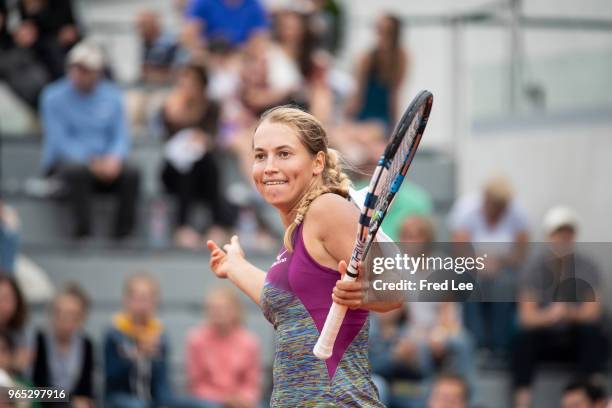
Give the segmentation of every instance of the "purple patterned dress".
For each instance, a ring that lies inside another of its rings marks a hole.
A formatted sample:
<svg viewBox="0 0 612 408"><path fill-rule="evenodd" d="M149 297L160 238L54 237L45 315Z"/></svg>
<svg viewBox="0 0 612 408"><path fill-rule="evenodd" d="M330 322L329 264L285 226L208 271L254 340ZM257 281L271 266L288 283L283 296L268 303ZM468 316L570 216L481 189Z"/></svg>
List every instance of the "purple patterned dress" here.
<svg viewBox="0 0 612 408"><path fill-rule="evenodd" d="M292 254L283 247L267 274L262 294L261 303L264 314L273 325L277 333L277 337L273 373L274 386L270 406L275 407L384 407L378 398L377 391L371 379L368 352L368 312L364 310L349 310L339 332L331 358L326 361L318 360L312 352L332 303L331 294L339 275L337 271L320 265L307 253L302 236L302 224L296 229L294 250Z"/></svg>

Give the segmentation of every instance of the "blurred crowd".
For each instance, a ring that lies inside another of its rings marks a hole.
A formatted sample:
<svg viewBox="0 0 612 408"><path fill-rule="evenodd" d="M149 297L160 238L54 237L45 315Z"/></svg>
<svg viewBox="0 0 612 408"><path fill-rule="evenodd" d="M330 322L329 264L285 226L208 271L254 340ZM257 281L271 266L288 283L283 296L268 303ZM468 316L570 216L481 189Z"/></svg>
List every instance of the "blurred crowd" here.
<svg viewBox="0 0 612 408"><path fill-rule="evenodd" d="M0 29L3 54L0 78L39 115L43 148L41 163L43 175L62 182L74 217L73 236L78 239L92 235L91 202L93 193L108 193L117 196L117 211L111 234L116 240L128 237L136 228L142 171L129 161L132 143L138 136L162 142L163 159L158 176L164 192L175 198L172 234L177 246L194 249L202 247L202 234L219 239L235 228L242 210L257 200L250 188L251 134L261 112L281 104L295 104L315 114L329 128L331 144L342 151L357 166L373 166L398 111L398 93L408 72L409 58L401 42L401 22L395 15L381 15L377 20L374 46L357 59L354 76L335 67L334 55L341 45L344 9L333 0L293 2L289 8L266 9L258 0L199 1L175 2L182 21L180 27L165 27L161 16L147 9L134 17L141 48L139 81L128 86L113 81L113 67L102 47L85 36L86 29L78 20L69 1L30 0L9 2L0 2ZM228 194L223 166L230 166L249 187ZM210 211L212 221L203 227L193 221L193 206L202 202ZM264 226L256 229L257 242L269 242Z"/></svg>
<svg viewBox="0 0 612 408"><path fill-rule="evenodd" d="M236 293L225 287L214 288L205 296L204 309L206 318L202 324L191 328L184 346L185 356L186 393L180 394L173 392L170 379L171 366L168 336L163 322L159 319L157 310L161 294L159 284L151 275L141 273L130 276L124 284L122 307L110 320L101 344L96 344L83 329L90 305L89 297L77 283L71 283L57 293L51 303L45 323L38 326L28 325L28 308L21 291L13 278L0 274L0 384L4 387L55 387L68 392L70 403L55 403L55 406L92 407L96 405L119 408L136 407L178 407L191 408L227 407L238 408L256 407L261 399L262 371L260 359L260 345L257 337L243 327L240 302ZM99 389L100 381L95 378L102 372L104 390ZM31 405L22 403L14 406L26 407Z"/></svg>
<svg viewBox="0 0 612 408"><path fill-rule="evenodd" d="M118 202L110 233L114 240L128 239L138 225L142 171L129 158L136 138L158 141L163 159L159 166L159 183L173 202L172 237L176 247L200 250L206 237L223 242L234 230L251 235L245 241L276 246L274 231L257 213L258 200L250 187L251 137L259 115L270 107L291 103L308 110L325 124L331 144L353 165L354 185L363 187L400 112L397 96L410 73L410 56L403 41L401 19L391 14L376 16L372 47L357 57L352 74L341 71L334 60L342 44L346 2L331 0L303 0L291 2L291 7L269 7L257 0L191 0L174 2L182 24L166 28L163 16L146 9L133 18L141 49L139 81L129 85L116 83L105 48L89 39L71 0L0 0L0 79L39 116L42 135L41 167L45 177L61 181L73 218L73 235L78 241L94 234L92 219L93 194L113 194ZM494 290L516 293L517 302L413 302L396 311L373 316L371 327L371 365L382 400L388 407L443 407L495 406L495 401L483 401L476 382L480 361L511 374L515 407L532 407L531 386L541 361L564 361L577 377L560 396L564 408L606 406L605 386L609 344L599 286L592 287L591 301L539 301L545 279L561 280L570 263L588 271L592 283L601 281L601 273L591 258L578 252L552 250L530 255L527 244L541 224L530 224L509 181L502 176L489 179L480 191L459 198L447 216L451 242L502 243L487 260L486 276L480 281ZM19 245L17 216L0 201L1 268L9 273L0 277L0 383L30 386L55 386L70 390L72 406L91 407L97 402L110 407L219 407L244 408L261 406L264 375L258 338L243 327L237 294L221 287L205 295L205 322L191 331L184 346L186 389L178 393L170 384L169 338L156 310L162 291L155 279L146 274L134 274L125 283L121 310L113 317L104 339L91 339L83 330L89 306L88 295L76 284L68 285L53 298L46 323L38 328L27 324L27 305L12 275ZM383 228L393 240L428 245L439 240L431 196L418 185L408 182L402 187ZM568 207L554 206L541 223L551 248L574 248L580 217ZM240 194L225 187L230 167L245 186ZM194 209L201 204L210 211L210 222L203 226L195 222Z"/></svg>
<svg viewBox="0 0 612 408"><path fill-rule="evenodd" d="M541 226L547 234L547 244L527 256L523 246L527 243L529 227L505 179L493 178L481 193L460 198L456 203L449 219L454 240L501 244L499 252L490 254L479 283L515 293L518 302L471 302L433 301L407 302L403 308L382 314L372 314L370 342L370 363L381 399L389 407L430 407L434 408L493 407L496 401L512 398L517 408L534 406L531 389L539 367L556 362L555 369L571 372L574 379L561 395L563 408L605 407L609 340L604 319L601 288L601 273L595 262L575 244L579 226L577 216L569 207L555 206L546 215ZM50 305L47 321L37 327L27 323L28 307L12 274L0 274L0 383L26 386L53 386L70 391L72 406L92 407L97 400L110 407L258 407L265 404L264 384L267 380L258 337L244 328L239 298L232 288L213 288L204 298L205 319L202 325L191 329L183 346L185 390L176 392L171 384L172 362L169 358L169 340L165 326L157 314L162 289L151 275L140 273L129 276L124 285L122 307L110 320L104 338L92 341L83 329L90 303L86 294L77 284L69 284L55 296ZM419 245L426 255L436 241L435 226L430 216L409 213L401 222L398 241ZM483 369L508 372L514 394L496 396L494 401L482 398L485 391L478 384ZM577 285L575 279L579 276L589 285ZM96 373L102 372L104 381L95 381Z"/></svg>

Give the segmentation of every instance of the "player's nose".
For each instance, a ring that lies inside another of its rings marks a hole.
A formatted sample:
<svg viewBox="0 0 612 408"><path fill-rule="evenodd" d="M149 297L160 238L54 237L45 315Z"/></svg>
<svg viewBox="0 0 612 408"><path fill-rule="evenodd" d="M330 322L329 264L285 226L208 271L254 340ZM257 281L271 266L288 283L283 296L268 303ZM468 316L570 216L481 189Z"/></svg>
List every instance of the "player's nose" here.
<svg viewBox="0 0 612 408"><path fill-rule="evenodd" d="M264 174L267 175L273 174L277 172L278 172L278 168L273 157L269 157L266 161L264 169Z"/></svg>

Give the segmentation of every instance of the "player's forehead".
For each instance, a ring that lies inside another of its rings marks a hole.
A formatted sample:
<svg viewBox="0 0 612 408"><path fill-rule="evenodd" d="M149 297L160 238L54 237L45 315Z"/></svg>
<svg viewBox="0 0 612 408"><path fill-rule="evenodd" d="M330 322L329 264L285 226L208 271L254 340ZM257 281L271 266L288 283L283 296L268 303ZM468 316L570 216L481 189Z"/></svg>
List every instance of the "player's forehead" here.
<svg viewBox="0 0 612 408"><path fill-rule="evenodd" d="M285 147L299 149L302 145L295 129L288 125L281 123L275 122L263 121L255 131L253 137L253 150L273 150Z"/></svg>

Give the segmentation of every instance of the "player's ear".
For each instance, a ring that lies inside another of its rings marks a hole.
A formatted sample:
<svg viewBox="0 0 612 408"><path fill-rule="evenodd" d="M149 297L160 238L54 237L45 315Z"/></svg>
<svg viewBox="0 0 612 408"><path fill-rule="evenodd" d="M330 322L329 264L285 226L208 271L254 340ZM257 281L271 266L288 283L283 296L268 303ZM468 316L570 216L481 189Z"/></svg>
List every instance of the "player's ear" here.
<svg viewBox="0 0 612 408"><path fill-rule="evenodd" d="M317 176L323 173L325 165L325 153L321 151L319 151L315 156L313 162L313 176Z"/></svg>

